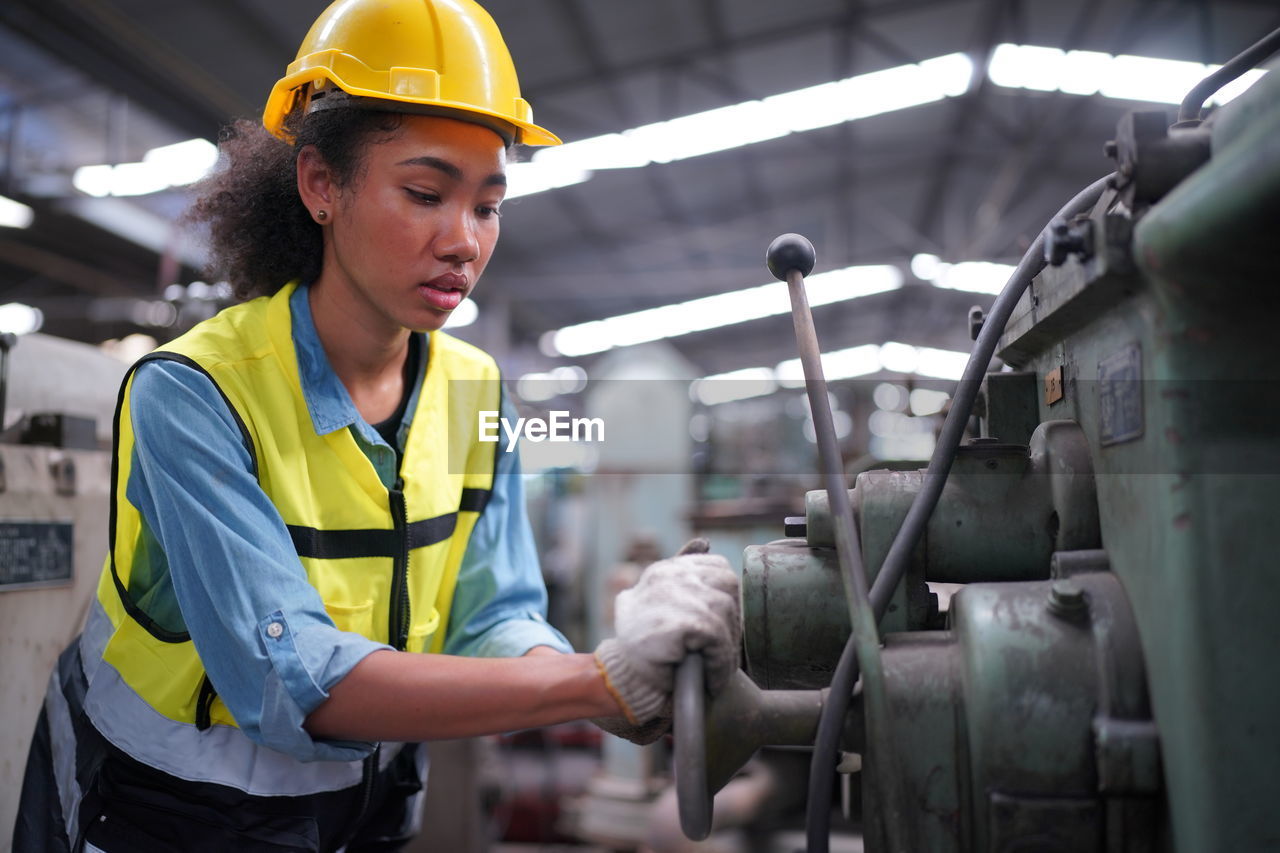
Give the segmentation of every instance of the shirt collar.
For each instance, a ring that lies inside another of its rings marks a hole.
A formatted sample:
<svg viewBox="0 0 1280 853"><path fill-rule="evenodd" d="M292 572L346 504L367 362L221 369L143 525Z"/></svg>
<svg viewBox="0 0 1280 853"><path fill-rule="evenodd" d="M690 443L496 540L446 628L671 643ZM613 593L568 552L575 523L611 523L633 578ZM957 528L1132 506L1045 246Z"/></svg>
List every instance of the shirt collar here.
<svg viewBox="0 0 1280 853"><path fill-rule="evenodd" d="M345 387L332 368L314 325L308 297L309 286L298 286L290 297L290 310L292 321L292 336L295 347L302 393L317 434L322 435L354 425L372 441L380 441L375 431L364 422ZM420 383L426 358L427 346L425 339L420 350L418 383ZM415 388L404 421L409 420L418 395Z"/></svg>
<svg viewBox="0 0 1280 853"><path fill-rule="evenodd" d="M316 432L322 436L360 421L359 413L345 388L332 368L318 336L309 305L309 287L299 285L290 297L290 311L292 319L292 335L295 346L302 392Z"/></svg>

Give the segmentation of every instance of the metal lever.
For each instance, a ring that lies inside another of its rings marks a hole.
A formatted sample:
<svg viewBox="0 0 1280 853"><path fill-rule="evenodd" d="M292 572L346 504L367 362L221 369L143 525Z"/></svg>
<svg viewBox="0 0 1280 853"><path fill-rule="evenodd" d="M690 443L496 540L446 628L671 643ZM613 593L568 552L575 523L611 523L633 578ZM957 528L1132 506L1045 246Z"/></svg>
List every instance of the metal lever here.
<svg viewBox="0 0 1280 853"><path fill-rule="evenodd" d="M678 809L683 833L693 841L703 840L710 834L714 802L707 778L707 738L705 708L706 703L704 662L700 654L692 653L676 669L673 728L675 734L674 755ZM812 244L801 235L790 234L777 238L769 248L766 261L770 271L778 278L789 282L793 301L805 275L812 271L816 258ZM830 411L827 405L825 385L818 372L818 381L821 386L821 402L825 409L814 408L813 417L820 437L824 437L823 426L831 423ZM810 318L806 334L797 325L802 356L817 357L817 342ZM806 363L806 376L811 372L811 366ZM834 444L834 433L830 437Z"/></svg>

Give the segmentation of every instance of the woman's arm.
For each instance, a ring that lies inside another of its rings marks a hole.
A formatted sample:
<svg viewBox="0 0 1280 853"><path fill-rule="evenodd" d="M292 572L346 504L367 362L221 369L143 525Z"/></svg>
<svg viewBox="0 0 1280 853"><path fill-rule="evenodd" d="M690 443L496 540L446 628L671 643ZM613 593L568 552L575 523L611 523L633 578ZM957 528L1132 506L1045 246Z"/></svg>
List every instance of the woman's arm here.
<svg viewBox="0 0 1280 853"><path fill-rule="evenodd" d="M561 642L554 630L522 631L518 642L503 640L502 645L533 652L525 657L480 659L403 653L334 627L300 563L281 518L259 487L230 411L207 378L188 367L159 361L138 369L131 394L136 457L127 491L162 547L163 560L154 573L172 581L172 593L212 682L246 735L258 742L302 760L349 760L365 756L377 740L442 738L519 729L585 717L616 716L627 711L613 696L629 703L628 690L638 683L647 695L670 691L670 660L653 660L652 650L671 647L667 633L698 634L697 596L682 588L667 604L671 612L661 625L640 625L610 665L591 655L558 654L547 645ZM734 594L718 593L736 608L736 581L725 563ZM700 575L699 566L690 564L676 574Z"/></svg>
<svg viewBox="0 0 1280 853"><path fill-rule="evenodd" d="M383 650L368 655L331 689L329 698L309 715L304 726L313 738L353 740L385 740L416 741L474 736L543 726L581 718L620 715L622 710L607 688L594 657L589 654L561 654L542 646L519 658L474 659L445 655L425 655Z"/></svg>
<svg viewBox="0 0 1280 853"><path fill-rule="evenodd" d="M675 668L691 650L702 653L707 664L707 688L716 693L739 667L739 578L722 556L707 554L707 540L693 540L675 557L650 565L634 588L622 592L617 599L617 636L603 641L593 655L561 654L539 645L520 658L472 659L446 655L416 655L384 650L368 655L331 689L329 698L309 716L304 726L313 737L403 740L461 737L542 726L585 717L624 717L634 728L661 717L671 700Z"/></svg>

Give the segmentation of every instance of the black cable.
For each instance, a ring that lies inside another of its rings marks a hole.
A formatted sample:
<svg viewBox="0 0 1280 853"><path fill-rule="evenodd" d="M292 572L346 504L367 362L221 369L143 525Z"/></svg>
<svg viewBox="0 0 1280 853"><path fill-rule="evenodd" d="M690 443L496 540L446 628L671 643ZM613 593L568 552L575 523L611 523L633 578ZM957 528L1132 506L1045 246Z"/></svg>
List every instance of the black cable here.
<svg viewBox="0 0 1280 853"><path fill-rule="evenodd" d="M1013 310L1034 276L1044 268L1044 229L1025 254L993 304L974 345L921 485L871 588L870 597L877 623L881 620L942 491L968 421L981 382ZM839 659L820 717L810 769L808 802L806 809L806 850L810 853L827 853L829 847L831 799L841 731L859 671L852 632ZM1095 205L1113 176L1108 174L1081 191L1050 220L1069 219Z"/></svg>
<svg viewBox="0 0 1280 853"><path fill-rule="evenodd" d="M1236 79L1272 55L1280 51L1280 28L1266 36L1230 60L1193 87L1181 103L1178 115L1178 121L1194 121L1199 119L1202 106L1207 99L1228 83Z"/></svg>

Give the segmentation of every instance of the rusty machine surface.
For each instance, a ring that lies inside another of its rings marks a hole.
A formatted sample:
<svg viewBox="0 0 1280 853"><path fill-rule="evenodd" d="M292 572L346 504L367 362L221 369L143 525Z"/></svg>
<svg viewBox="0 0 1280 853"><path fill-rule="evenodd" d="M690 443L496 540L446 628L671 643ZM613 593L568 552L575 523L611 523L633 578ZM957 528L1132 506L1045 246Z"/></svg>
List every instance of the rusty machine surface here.
<svg viewBox="0 0 1280 853"><path fill-rule="evenodd" d="M809 792L809 850L825 850L831 786L838 770L861 787L867 851L1232 851L1280 849L1275 782L1280 755L1279 588L1272 536L1280 523L1280 400L1275 373L1280 263L1280 72L1272 70L1241 98L1201 122L1196 91L1172 128L1163 112L1130 113L1107 148L1117 170L1074 199L1046 229L990 311L974 314L975 350L928 469L862 472L851 490L829 458L826 490L808 494L806 518L789 520L788 538L748 548L742 565L746 671L716 699L704 699L694 658L679 670L675 760L684 827L694 837L711 829L711 796L760 745L815 745ZM792 287L803 359L812 335L801 279L813 265L812 246L792 234L771 246L770 267ZM813 339L807 374L817 423L826 397ZM927 584L940 581L964 585L943 611ZM981 420L980 435L961 441L970 411ZM1005 367L987 373L993 353Z"/></svg>

